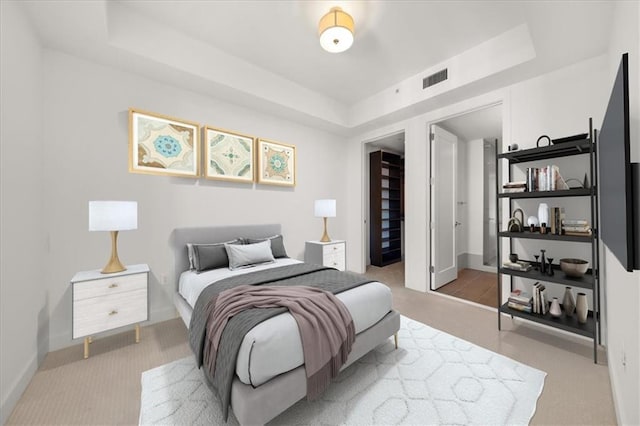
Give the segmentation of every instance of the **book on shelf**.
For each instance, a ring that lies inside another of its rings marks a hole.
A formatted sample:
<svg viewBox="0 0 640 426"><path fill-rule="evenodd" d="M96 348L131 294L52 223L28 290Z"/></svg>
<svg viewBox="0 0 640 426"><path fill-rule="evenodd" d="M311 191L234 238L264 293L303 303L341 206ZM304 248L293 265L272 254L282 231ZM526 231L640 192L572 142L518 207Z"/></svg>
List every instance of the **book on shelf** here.
<svg viewBox="0 0 640 426"><path fill-rule="evenodd" d="M590 223L586 220L582 219L563 219L562 224L565 226L584 226L584 225L588 226L589 224Z"/></svg>
<svg viewBox="0 0 640 426"><path fill-rule="evenodd" d="M587 231L566 231L566 229L564 234L568 236L580 236L587 237L592 236L592 232L590 229Z"/></svg>
<svg viewBox="0 0 640 426"><path fill-rule="evenodd" d="M524 305L508 301L507 306L512 309L528 313L532 313L532 309L530 305Z"/></svg>
<svg viewBox="0 0 640 426"><path fill-rule="evenodd" d="M561 235L563 229L562 222L565 212L563 207L553 207L549 209L549 222L548 227L551 234L557 235Z"/></svg>
<svg viewBox="0 0 640 426"><path fill-rule="evenodd" d="M519 294L513 294L513 293L509 296L508 301L515 303L517 303L523 305L530 305L532 300L531 296L527 293L523 292Z"/></svg>
<svg viewBox="0 0 640 426"><path fill-rule="evenodd" d="M526 187L526 181L511 181L503 184L503 188L513 188Z"/></svg>
<svg viewBox="0 0 640 426"><path fill-rule="evenodd" d="M526 181L511 181L511 182L504 183L502 187L503 189L503 193L512 193L525 192L527 188Z"/></svg>
<svg viewBox="0 0 640 426"><path fill-rule="evenodd" d="M576 232L590 232L591 230L590 226L588 225L578 225L576 226L565 226L564 229L565 231Z"/></svg>
<svg viewBox="0 0 640 426"><path fill-rule="evenodd" d="M536 314L540 314L544 315L547 311L546 289L544 285L539 282L533 283L532 290L534 295L533 298L532 308L532 312Z"/></svg>
<svg viewBox="0 0 640 426"><path fill-rule="evenodd" d="M513 295L513 294L509 296L509 300L519 303L528 304L531 300L531 296L526 292L524 292L519 295Z"/></svg>
<svg viewBox="0 0 640 426"><path fill-rule="evenodd" d="M526 272L532 269L532 265L528 262L522 261L513 262L509 261L505 261L502 266L507 269L515 270L519 271Z"/></svg>
<svg viewBox="0 0 640 426"><path fill-rule="evenodd" d="M526 192L526 187L508 187L510 188L505 188L503 189L503 193L515 193Z"/></svg>
<svg viewBox="0 0 640 426"><path fill-rule="evenodd" d="M527 168L526 173L526 187L528 192L543 191L552 191L569 189L568 185L560 173L558 166L554 165L550 165L540 168Z"/></svg>

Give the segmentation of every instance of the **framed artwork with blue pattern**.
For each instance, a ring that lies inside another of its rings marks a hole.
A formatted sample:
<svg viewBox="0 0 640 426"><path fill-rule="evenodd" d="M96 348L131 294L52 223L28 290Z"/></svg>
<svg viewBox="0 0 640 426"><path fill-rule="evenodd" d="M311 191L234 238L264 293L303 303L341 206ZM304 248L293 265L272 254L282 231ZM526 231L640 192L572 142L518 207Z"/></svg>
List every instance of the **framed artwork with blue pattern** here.
<svg viewBox="0 0 640 426"><path fill-rule="evenodd" d="M264 139L258 139L258 183L263 184L267 184L289 186L296 186L296 146L290 145Z"/></svg>
<svg viewBox="0 0 640 426"><path fill-rule="evenodd" d="M198 178L200 173L200 127L198 123L178 119L163 115L129 108L129 171L134 173L155 174Z"/></svg>
<svg viewBox="0 0 640 426"><path fill-rule="evenodd" d="M204 138L205 142L204 147L204 176L208 179L213 179L248 183L252 183L255 179L254 154L254 137L231 131L213 128L205 125L204 134Z"/></svg>

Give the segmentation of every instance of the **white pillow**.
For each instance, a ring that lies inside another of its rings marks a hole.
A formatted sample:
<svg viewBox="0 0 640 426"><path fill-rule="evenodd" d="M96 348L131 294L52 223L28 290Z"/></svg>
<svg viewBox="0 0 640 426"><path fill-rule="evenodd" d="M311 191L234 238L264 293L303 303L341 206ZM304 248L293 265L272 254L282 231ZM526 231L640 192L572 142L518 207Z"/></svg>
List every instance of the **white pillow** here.
<svg viewBox="0 0 640 426"><path fill-rule="evenodd" d="M229 261L229 269L232 270L245 267L250 267L259 264L275 262L271 248L271 240L265 240L265 241L253 244L239 245L225 244L225 247Z"/></svg>

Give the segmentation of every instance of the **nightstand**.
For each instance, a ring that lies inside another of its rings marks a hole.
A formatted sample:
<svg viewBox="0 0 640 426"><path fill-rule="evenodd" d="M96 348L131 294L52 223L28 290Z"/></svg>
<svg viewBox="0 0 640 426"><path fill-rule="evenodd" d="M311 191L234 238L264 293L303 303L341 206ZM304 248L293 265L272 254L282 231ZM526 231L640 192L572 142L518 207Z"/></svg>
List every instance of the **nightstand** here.
<svg viewBox="0 0 640 426"><path fill-rule="evenodd" d="M333 267L341 271L346 270L346 242L342 240L335 240L329 242L311 241L307 241L305 245L305 262L323 265Z"/></svg>
<svg viewBox="0 0 640 426"><path fill-rule="evenodd" d="M149 267L145 264L127 266L127 270L118 273L104 274L97 270L79 272L71 279L72 293L72 339L84 337L84 359L89 357L89 345L92 340L92 335L128 325L135 324L135 330L136 344L140 339L139 323L148 320L148 279Z"/></svg>

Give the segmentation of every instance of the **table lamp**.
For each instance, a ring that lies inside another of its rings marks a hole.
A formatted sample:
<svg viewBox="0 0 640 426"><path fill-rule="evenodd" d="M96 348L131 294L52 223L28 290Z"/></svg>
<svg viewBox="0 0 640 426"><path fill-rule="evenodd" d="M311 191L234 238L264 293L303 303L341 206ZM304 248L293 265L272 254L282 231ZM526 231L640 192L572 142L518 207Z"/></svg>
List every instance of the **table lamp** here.
<svg viewBox="0 0 640 426"><path fill-rule="evenodd" d="M336 200L330 199L324 199L322 200L316 200L315 203L315 209L314 207L316 217L322 217L324 221L324 232L319 242L330 242L331 240L327 232L327 217L336 217Z"/></svg>
<svg viewBox="0 0 640 426"><path fill-rule="evenodd" d="M127 201L89 201L89 231L110 231L111 235L112 247L111 256L106 266L102 269L101 273L106 274L120 272L126 270L118 258L117 247L117 239L119 231L137 229L137 202Z"/></svg>

